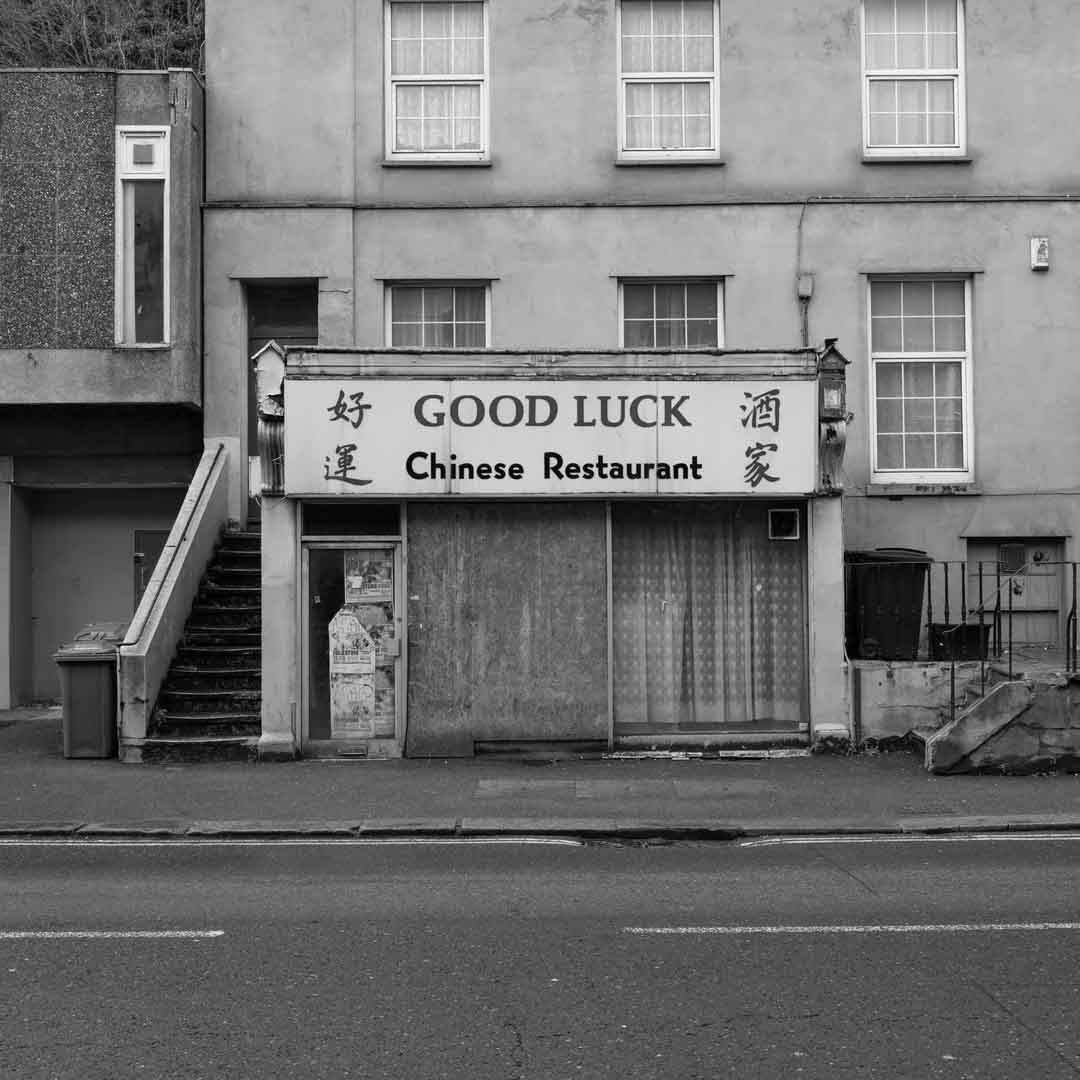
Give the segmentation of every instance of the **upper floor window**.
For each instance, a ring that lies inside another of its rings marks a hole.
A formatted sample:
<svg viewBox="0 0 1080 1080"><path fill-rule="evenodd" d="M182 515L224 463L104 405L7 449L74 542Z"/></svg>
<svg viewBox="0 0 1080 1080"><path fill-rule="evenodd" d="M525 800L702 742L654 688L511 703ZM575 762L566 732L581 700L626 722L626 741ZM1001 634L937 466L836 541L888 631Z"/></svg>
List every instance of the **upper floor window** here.
<svg viewBox="0 0 1080 1080"><path fill-rule="evenodd" d="M966 152L963 71L963 0L864 0L864 148L870 157L959 156Z"/></svg>
<svg viewBox="0 0 1080 1080"><path fill-rule="evenodd" d="M869 288L870 338L874 408L873 472L875 481L932 482L947 483L971 480L971 404L970 281L958 278L872 279Z"/></svg>
<svg viewBox="0 0 1080 1080"><path fill-rule="evenodd" d="M487 6L480 0L398 2L392 0L387 4L387 155L389 160L485 160L488 154Z"/></svg>
<svg viewBox="0 0 1080 1080"><path fill-rule="evenodd" d="M440 349L461 348L485 348L488 343L488 284L454 284L432 283L428 284L405 284L389 286L387 310L388 338L391 346Z"/></svg>
<svg viewBox="0 0 1080 1080"><path fill-rule="evenodd" d="M169 132L167 127L130 126L117 129L116 154L116 215L115 336L118 344L161 344L168 341L169 253L168 188Z"/></svg>
<svg viewBox="0 0 1080 1080"><path fill-rule="evenodd" d="M675 349L716 348L722 346L722 282L715 280L700 281L624 281L621 285L622 329L622 347L628 349Z"/></svg>
<svg viewBox="0 0 1080 1080"><path fill-rule="evenodd" d="M621 0L619 7L619 79L619 149L621 159L706 157L716 151L717 10L714 0Z"/></svg>

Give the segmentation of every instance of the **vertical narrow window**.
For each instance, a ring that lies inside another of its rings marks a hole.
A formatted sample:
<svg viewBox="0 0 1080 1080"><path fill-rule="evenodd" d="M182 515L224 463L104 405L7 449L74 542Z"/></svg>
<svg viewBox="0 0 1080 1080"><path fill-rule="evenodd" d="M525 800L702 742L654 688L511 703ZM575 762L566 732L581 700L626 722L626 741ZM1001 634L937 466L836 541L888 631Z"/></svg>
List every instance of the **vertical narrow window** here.
<svg viewBox="0 0 1080 1080"><path fill-rule="evenodd" d="M409 2L390 1L387 6L387 154L389 160L484 160L487 156L487 15L484 0L416 0Z"/></svg>
<svg viewBox="0 0 1080 1080"><path fill-rule="evenodd" d="M875 279L870 282L870 338L874 391L874 473L877 480L954 482L970 479L972 469L970 455L970 284L966 279Z"/></svg>
<svg viewBox="0 0 1080 1080"><path fill-rule="evenodd" d="M863 0L864 109L865 151L872 156L937 156L965 153L963 63L963 0Z"/></svg>
<svg viewBox="0 0 1080 1080"><path fill-rule="evenodd" d="M169 269L168 236L168 129L162 128L128 127L117 129L116 268L116 341L121 344L160 344L168 341L168 283Z"/></svg>
<svg viewBox="0 0 1080 1080"><path fill-rule="evenodd" d="M674 349L719 348L722 343L722 282L717 280L693 281L622 282L622 331L623 347L627 349Z"/></svg>
<svg viewBox="0 0 1080 1080"><path fill-rule="evenodd" d="M718 22L714 0L622 0L619 9L619 69L620 155L625 158L703 156L716 150L715 114Z"/></svg>
<svg viewBox="0 0 1080 1080"><path fill-rule="evenodd" d="M415 285L390 285L388 292L388 309L389 339L391 347L446 349L486 348L488 343L488 285L433 284Z"/></svg>

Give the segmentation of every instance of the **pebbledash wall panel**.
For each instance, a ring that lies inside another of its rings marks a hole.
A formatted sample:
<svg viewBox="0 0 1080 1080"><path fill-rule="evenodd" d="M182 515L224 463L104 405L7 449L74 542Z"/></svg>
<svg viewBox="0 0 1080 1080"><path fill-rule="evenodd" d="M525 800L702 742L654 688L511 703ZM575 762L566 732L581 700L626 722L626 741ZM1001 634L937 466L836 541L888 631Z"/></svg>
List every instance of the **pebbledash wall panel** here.
<svg viewBox="0 0 1080 1080"><path fill-rule="evenodd" d="M476 741L607 739L608 689L607 683L606 512L603 502L430 503L409 504L407 560L410 628L407 755L470 754Z"/></svg>

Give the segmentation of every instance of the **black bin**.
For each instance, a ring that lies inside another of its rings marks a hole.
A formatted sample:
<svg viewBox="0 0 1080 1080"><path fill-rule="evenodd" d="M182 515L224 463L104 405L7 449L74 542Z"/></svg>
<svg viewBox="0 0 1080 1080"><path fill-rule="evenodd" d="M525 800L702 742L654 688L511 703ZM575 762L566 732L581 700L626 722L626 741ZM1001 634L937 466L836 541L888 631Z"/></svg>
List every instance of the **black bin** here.
<svg viewBox="0 0 1080 1080"><path fill-rule="evenodd" d="M991 623L972 623L956 624L932 623L930 629L930 655L932 660L984 660L988 658Z"/></svg>
<svg viewBox="0 0 1080 1080"><path fill-rule="evenodd" d="M61 684L63 712L62 721L63 754L65 758L106 758L118 756L118 741L116 723L117 701L117 651L128 625L124 622L93 623L77 633L71 642L62 646L53 657L58 666Z"/></svg>
<svg viewBox="0 0 1080 1080"><path fill-rule="evenodd" d="M845 626L848 657L855 659L917 660L922 623L926 578L931 559L925 552L913 549L888 548L869 551L845 551Z"/></svg>

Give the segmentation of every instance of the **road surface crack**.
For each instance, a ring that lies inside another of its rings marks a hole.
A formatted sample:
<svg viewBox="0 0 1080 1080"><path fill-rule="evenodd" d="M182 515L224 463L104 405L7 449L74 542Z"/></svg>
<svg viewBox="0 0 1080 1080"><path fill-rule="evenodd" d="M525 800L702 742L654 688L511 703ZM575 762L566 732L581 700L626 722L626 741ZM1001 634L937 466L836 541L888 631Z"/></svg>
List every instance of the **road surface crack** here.
<svg viewBox="0 0 1080 1080"><path fill-rule="evenodd" d="M864 880L852 871L822 851L819 851L818 854L821 859L857 883L863 889L872 895L877 896L876 890Z"/></svg>
<svg viewBox="0 0 1080 1080"><path fill-rule="evenodd" d="M972 984L1003 1012L1034 1038L1061 1059L1075 1075L1080 1075L1080 1067L1074 1058L1064 1053L1028 1023L1015 1011L1008 1006L977 980L971 979Z"/></svg>
<svg viewBox="0 0 1080 1080"><path fill-rule="evenodd" d="M513 1063L520 1077L524 1078L526 1054L524 1044L523 1035L517 1023L511 1020L504 1020L503 1027L511 1033L512 1043L510 1053Z"/></svg>

